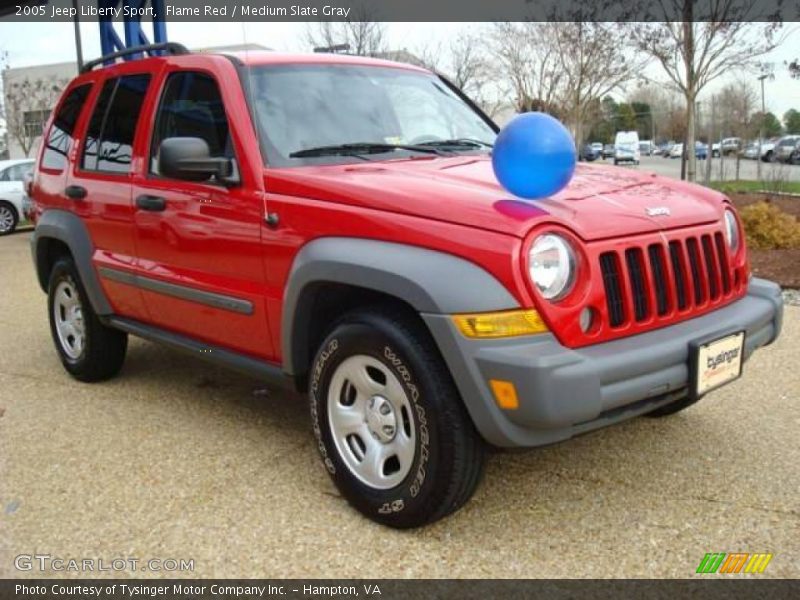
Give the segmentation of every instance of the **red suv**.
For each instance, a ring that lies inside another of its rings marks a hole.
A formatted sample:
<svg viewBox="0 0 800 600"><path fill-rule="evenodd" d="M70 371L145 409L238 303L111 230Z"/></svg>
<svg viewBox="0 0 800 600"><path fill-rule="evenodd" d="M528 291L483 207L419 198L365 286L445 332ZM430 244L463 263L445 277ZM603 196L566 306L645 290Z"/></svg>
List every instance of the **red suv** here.
<svg viewBox="0 0 800 600"><path fill-rule="evenodd" d="M164 55L84 70L65 91L51 119L39 156L32 190L37 224L31 247L39 281L46 293L53 339L64 366L77 380L91 382L115 376L123 365L128 333L309 393L312 428L325 468L348 500L368 517L394 527L415 527L454 512L471 496L481 476L487 446L528 447L548 444L639 415L664 416L687 407L710 390L739 376L744 358L779 335L783 303L777 285L750 277L740 222L727 198L711 190L649 174L599 165L580 165L569 187L547 199L528 203L499 186L490 162L497 126L446 79L414 66L343 55L256 53L229 55L191 54L175 44L160 48Z"/></svg>

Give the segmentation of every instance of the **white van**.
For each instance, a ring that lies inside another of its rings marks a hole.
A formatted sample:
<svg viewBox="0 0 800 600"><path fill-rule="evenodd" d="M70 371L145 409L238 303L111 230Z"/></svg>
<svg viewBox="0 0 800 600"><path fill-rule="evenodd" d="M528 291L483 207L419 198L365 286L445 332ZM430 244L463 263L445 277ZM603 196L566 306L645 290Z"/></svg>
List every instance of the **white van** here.
<svg viewBox="0 0 800 600"><path fill-rule="evenodd" d="M631 162L638 165L640 161L639 137L637 131L621 131L616 133L614 148L614 164L616 165L622 162Z"/></svg>

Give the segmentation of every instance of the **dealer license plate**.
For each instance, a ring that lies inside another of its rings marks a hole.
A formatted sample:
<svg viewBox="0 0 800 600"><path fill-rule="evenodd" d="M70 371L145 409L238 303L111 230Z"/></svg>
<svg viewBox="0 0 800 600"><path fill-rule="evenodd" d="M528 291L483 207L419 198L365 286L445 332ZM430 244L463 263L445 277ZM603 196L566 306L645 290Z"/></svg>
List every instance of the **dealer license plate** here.
<svg viewBox="0 0 800 600"><path fill-rule="evenodd" d="M714 341L699 345L696 352L695 387L695 392L698 397L735 379L741 375L745 335L743 331Z"/></svg>

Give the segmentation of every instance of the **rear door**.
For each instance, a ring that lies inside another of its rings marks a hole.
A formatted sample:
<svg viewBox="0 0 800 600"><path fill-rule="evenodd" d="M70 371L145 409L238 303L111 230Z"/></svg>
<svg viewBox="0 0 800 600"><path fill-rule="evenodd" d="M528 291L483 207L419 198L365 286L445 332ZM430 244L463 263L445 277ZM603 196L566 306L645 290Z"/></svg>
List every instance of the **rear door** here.
<svg viewBox="0 0 800 600"><path fill-rule="evenodd" d="M166 329L243 353L266 359L274 357L267 324L265 278L261 247L261 230L263 222L263 200L252 172L242 168L244 155L242 142L234 127L230 107L244 105L238 78L220 86L220 73L213 70L181 68L173 64L164 75L156 111L150 127L152 134L145 167L135 178L133 188L137 248L140 268L138 281L152 322ZM168 178L158 171L159 145L166 139L175 137L201 138L208 144L212 157L223 157L233 161L236 183L213 181L192 182Z"/></svg>
<svg viewBox="0 0 800 600"><path fill-rule="evenodd" d="M101 283L115 314L146 321L147 316L141 294L137 288L108 275L115 271L132 273L135 269L136 260L131 183L138 123L142 114L146 112L153 75L143 71L144 67L132 64L118 69L99 81L92 100L92 110L73 172L68 175L64 195L71 209L80 216L88 228L94 247L93 262L100 276Z"/></svg>

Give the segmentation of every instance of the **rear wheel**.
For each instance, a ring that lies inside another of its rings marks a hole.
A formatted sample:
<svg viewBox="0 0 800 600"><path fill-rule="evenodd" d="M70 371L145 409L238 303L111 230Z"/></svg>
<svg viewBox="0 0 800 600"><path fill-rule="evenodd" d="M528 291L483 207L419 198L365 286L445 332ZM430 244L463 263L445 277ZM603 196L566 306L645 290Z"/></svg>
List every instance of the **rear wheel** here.
<svg viewBox="0 0 800 600"><path fill-rule="evenodd" d="M127 347L127 334L103 325L91 307L74 263L70 257L63 257L56 262L51 272L48 289L48 309L50 320L51 334L63 366L72 376L81 381L90 382L105 380L117 374L123 365Z"/></svg>
<svg viewBox="0 0 800 600"><path fill-rule="evenodd" d="M416 318L378 308L352 313L337 324L321 346L314 361L309 389L312 426L325 467L343 496L368 518L391 527L411 528L435 521L457 510L472 496L483 471L485 448L462 403L451 377L424 326Z"/></svg>
<svg viewBox="0 0 800 600"><path fill-rule="evenodd" d="M15 230L19 220L19 217L16 210L13 205L4 201L0 201L0 236L10 234Z"/></svg>

